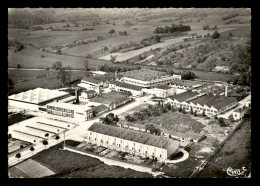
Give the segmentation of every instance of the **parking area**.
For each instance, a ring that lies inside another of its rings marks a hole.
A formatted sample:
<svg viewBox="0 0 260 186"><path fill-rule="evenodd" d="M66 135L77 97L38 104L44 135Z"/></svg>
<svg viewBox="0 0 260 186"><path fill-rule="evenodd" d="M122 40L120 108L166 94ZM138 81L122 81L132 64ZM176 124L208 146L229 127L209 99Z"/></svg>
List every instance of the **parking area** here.
<svg viewBox="0 0 260 186"><path fill-rule="evenodd" d="M153 166L157 166L161 163L159 162L157 162L150 158L144 158L140 156L131 154L126 152L118 151L110 149L92 144L85 142L83 142L76 147L76 148L83 151L95 153L107 158L115 158L122 161L126 161L130 163L137 163L143 165Z"/></svg>

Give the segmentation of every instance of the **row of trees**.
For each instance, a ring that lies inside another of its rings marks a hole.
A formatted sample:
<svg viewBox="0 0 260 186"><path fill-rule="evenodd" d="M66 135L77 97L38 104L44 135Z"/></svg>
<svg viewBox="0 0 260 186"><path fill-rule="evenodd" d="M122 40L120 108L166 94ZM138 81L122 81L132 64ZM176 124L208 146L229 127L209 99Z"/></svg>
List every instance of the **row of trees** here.
<svg viewBox="0 0 260 186"><path fill-rule="evenodd" d="M183 32L190 31L191 29L189 25L177 25L173 24L170 26L160 27L156 27L156 29L154 31L155 34L168 33L172 33L176 32L180 31L178 32Z"/></svg>
<svg viewBox="0 0 260 186"><path fill-rule="evenodd" d="M107 114L105 117L101 117L99 120L101 123L109 125L116 126L116 125L119 120L118 116L116 115L113 114L115 113L111 113Z"/></svg>
<svg viewBox="0 0 260 186"><path fill-rule="evenodd" d="M190 71L183 71L181 75L181 79L186 80L190 80L195 78L196 77L194 73Z"/></svg>
<svg viewBox="0 0 260 186"><path fill-rule="evenodd" d="M15 49L16 47L15 52L23 50L25 48L23 44L17 41L14 41L8 40L8 48L15 47Z"/></svg>
<svg viewBox="0 0 260 186"><path fill-rule="evenodd" d="M99 70L107 72L113 72L113 73L117 71L118 72L124 72L134 70L138 70L142 68L140 67L126 68L127 67L122 68L124 67L113 66L109 66L106 64L102 65L104 66L99 67Z"/></svg>
<svg viewBox="0 0 260 186"><path fill-rule="evenodd" d="M209 25L203 25L203 30L217 30L217 26L215 25L214 27L210 28Z"/></svg>

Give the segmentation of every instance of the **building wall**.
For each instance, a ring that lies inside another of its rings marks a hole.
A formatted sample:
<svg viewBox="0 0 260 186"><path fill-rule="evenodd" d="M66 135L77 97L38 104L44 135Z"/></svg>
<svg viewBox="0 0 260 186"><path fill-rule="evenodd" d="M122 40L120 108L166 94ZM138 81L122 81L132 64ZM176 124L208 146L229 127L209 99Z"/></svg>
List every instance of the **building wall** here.
<svg viewBox="0 0 260 186"><path fill-rule="evenodd" d="M95 144L106 147L107 148L115 150L120 151L126 152L144 157L148 157L152 158L153 156L157 158L157 160L162 161L166 160L170 152L167 153L167 150L165 149L160 148L135 142L123 139L110 136L90 131L87 131L86 141L90 143ZM103 139L103 144L102 142Z"/></svg>

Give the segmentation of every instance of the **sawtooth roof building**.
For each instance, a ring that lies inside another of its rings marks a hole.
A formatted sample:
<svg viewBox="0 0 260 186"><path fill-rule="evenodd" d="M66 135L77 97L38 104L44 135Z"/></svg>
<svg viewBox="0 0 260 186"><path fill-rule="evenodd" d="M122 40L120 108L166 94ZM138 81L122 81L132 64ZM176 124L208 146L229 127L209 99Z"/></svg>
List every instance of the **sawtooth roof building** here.
<svg viewBox="0 0 260 186"><path fill-rule="evenodd" d="M8 97L8 104L15 107L32 110L39 110L39 106L43 106L49 103L54 101L59 100L66 99L64 98L70 97L70 93L62 91L39 88L37 88L35 89L24 92L22 92L18 94L14 94Z"/></svg>
<svg viewBox="0 0 260 186"><path fill-rule="evenodd" d="M177 153L179 150L179 142L175 140L165 138L161 136L158 136L141 132L129 129L112 126L99 123L94 123L87 131L86 141L90 143L95 144L119 151L126 152L146 157L156 157L159 161L163 161L170 157L173 154Z"/></svg>

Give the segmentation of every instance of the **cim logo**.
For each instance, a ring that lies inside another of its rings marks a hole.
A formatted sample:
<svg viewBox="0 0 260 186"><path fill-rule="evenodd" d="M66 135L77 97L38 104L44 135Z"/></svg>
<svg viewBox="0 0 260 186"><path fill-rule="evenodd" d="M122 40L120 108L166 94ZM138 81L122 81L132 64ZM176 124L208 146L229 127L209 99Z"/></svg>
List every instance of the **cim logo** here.
<svg viewBox="0 0 260 186"><path fill-rule="evenodd" d="M248 169L245 167L240 168L242 169L232 169L230 166L227 170L227 174L230 176L245 176L246 173Z"/></svg>

